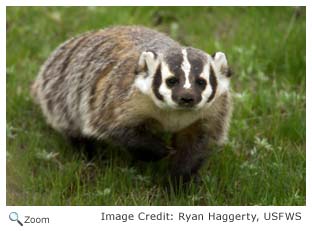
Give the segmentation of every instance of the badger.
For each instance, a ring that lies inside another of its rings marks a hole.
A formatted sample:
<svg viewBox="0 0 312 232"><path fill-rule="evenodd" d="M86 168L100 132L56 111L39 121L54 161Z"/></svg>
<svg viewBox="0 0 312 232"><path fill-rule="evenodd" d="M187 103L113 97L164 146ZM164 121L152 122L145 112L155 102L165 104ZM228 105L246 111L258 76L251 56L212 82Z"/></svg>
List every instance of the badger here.
<svg viewBox="0 0 312 232"><path fill-rule="evenodd" d="M131 153L145 161L155 161L167 157L170 163L168 170L174 180L181 179L185 182L198 175L199 170L208 155L207 150L210 144L222 145L226 141L232 110L230 88L230 81L231 71L228 65L226 55L222 52L217 52L212 55L192 47L184 47L166 35L154 30L140 26L115 26L104 29L84 33L68 40L59 46L50 56L41 68L38 75L31 88L31 93L35 101L40 107L49 125L57 131L70 138L91 138L101 141L110 142L123 147ZM163 138L162 133L170 133L171 139L169 143Z"/></svg>

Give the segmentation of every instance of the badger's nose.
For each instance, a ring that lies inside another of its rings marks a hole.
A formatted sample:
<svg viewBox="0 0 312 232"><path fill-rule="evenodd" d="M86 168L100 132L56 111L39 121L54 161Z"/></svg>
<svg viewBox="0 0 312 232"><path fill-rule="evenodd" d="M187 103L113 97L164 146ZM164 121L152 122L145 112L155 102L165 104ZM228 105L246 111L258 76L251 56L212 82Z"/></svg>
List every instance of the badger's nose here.
<svg viewBox="0 0 312 232"><path fill-rule="evenodd" d="M179 99L179 104L183 106L193 106L195 101L195 99L193 95L189 94L186 94L182 95Z"/></svg>

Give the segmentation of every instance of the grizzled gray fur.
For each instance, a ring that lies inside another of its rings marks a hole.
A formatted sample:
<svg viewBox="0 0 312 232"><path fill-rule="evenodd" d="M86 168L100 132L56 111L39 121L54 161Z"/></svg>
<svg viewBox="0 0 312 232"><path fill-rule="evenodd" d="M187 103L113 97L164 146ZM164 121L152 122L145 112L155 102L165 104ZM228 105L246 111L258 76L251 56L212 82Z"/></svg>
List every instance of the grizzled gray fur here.
<svg viewBox="0 0 312 232"><path fill-rule="evenodd" d="M39 105L49 124L55 129L66 136L79 138L83 137L112 142L121 145L137 156L144 160L156 160L169 156L171 164L171 174L173 178L182 178L187 182L192 175L196 175L207 155L207 148L210 143L223 144L226 140L231 115L230 72L225 54L221 52L210 55L200 50L189 47L184 47L167 36L154 30L137 26L118 26L83 34L69 40L58 47L45 62L32 86L31 91L34 99ZM169 145L155 132L172 132L172 140Z"/></svg>

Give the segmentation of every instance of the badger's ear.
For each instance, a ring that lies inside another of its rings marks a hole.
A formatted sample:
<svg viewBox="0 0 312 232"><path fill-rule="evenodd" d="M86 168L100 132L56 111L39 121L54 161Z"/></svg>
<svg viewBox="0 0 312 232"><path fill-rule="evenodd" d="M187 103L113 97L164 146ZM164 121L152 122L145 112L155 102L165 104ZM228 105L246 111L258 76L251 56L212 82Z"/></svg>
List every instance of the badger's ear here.
<svg viewBox="0 0 312 232"><path fill-rule="evenodd" d="M231 77L232 75L232 71L228 64L226 56L223 52L217 52L213 54L212 57L216 66L217 70L226 77Z"/></svg>
<svg viewBox="0 0 312 232"><path fill-rule="evenodd" d="M141 53L138 63L137 69L137 73L143 72L154 73L156 70L158 66L159 62L157 54L153 51L145 51Z"/></svg>

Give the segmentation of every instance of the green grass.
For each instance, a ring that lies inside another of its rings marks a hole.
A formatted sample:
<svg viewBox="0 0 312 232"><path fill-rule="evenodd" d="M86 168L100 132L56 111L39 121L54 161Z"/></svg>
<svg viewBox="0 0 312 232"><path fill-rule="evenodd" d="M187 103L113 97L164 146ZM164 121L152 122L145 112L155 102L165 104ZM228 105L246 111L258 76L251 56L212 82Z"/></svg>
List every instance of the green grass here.
<svg viewBox="0 0 312 232"><path fill-rule="evenodd" d="M7 205L305 205L306 187L305 151L306 121L305 115L306 45L305 23L306 17L305 8L279 7L161 7L91 7L87 8L75 7L7 7L7 82L6 86L7 98ZM29 85L36 75L40 66L57 45L70 37L86 31L110 26L116 24L140 24L166 32L172 37L185 45L193 46L211 53L220 50L226 52L229 61L235 72L232 82L235 107L230 131L229 142L226 146L215 150L201 172L204 183L198 186L192 184L186 189L175 193L166 191L158 182L156 172L161 164L134 164L121 148L110 146L105 149L98 149L98 158L90 162L75 150L56 132L47 125L38 107L34 105L29 96Z"/></svg>

